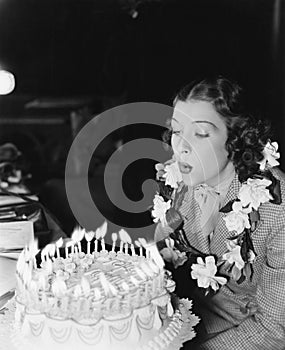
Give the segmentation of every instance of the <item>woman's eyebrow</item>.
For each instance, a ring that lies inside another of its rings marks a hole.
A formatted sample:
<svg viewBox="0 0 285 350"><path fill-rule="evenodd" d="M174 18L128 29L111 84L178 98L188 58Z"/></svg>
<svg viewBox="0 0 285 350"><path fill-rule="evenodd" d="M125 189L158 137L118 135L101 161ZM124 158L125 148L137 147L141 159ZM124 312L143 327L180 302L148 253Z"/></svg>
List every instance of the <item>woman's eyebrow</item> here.
<svg viewBox="0 0 285 350"><path fill-rule="evenodd" d="M206 123L211 125L216 129L218 129L218 127L213 123L209 121L205 120L200 120L198 121L193 121L192 124Z"/></svg>
<svg viewBox="0 0 285 350"><path fill-rule="evenodd" d="M172 117L171 122L173 121L179 124L180 124L179 121L174 118L173 119Z"/></svg>

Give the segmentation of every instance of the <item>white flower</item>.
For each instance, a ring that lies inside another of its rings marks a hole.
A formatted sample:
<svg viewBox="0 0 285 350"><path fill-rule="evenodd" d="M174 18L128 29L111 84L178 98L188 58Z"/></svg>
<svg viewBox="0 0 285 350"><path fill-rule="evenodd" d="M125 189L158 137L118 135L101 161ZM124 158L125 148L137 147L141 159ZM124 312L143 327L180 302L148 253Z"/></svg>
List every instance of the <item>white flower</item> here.
<svg viewBox="0 0 285 350"><path fill-rule="evenodd" d="M233 241L230 241L226 242L228 250L228 252L224 254L222 258L227 261L231 264L233 264L234 263L236 267L240 270L241 270L244 268L245 264L244 260L242 259L240 251L241 251L241 247L238 245Z"/></svg>
<svg viewBox="0 0 285 350"><path fill-rule="evenodd" d="M192 267L191 276L193 279L197 279L197 283L199 287L206 288L210 287L211 286L214 291L218 290L219 288L219 284L223 285L227 283L227 279L223 277L214 276L217 272L217 267L215 263L215 260L213 256L207 256L205 259L205 264L201 257L197 257L197 264L192 264L191 269Z"/></svg>
<svg viewBox="0 0 285 350"><path fill-rule="evenodd" d="M225 221L226 227L227 227L229 231L236 231L238 235L239 234L243 232L245 228L250 228L250 225L248 215L248 211L246 208L244 211L240 202L234 202L232 207L233 211L230 212L226 214L227 215L223 218Z"/></svg>
<svg viewBox="0 0 285 350"><path fill-rule="evenodd" d="M279 159L280 158L280 154L281 153L277 152L278 148L278 143L276 142L272 142L268 141L264 148L263 153L264 157L262 161L258 162L259 165L260 163L260 170L264 171L266 167L271 167L278 166L279 164L279 162L275 159Z"/></svg>
<svg viewBox="0 0 285 350"><path fill-rule="evenodd" d="M245 207L249 206L249 208L254 208L256 211L260 205L261 204L267 202L272 199L273 199L269 191L266 187L267 187L272 183L270 180L266 179L253 179L249 178L245 184L243 184L239 192L238 197L242 203L243 207Z"/></svg>
<svg viewBox="0 0 285 350"><path fill-rule="evenodd" d="M166 212L171 206L171 200L168 200L166 203L163 198L163 197L157 194L156 194L153 201L154 204L152 212L152 216L154 217L153 221L157 223L159 221L161 221L162 226L166 226L167 225L166 218Z"/></svg>
<svg viewBox="0 0 285 350"><path fill-rule="evenodd" d="M173 188L178 188L178 182L179 184L182 180L182 175L179 169L178 164L176 161L171 164L165 166L165 172L163 175L163 176L165 179L165 185L168 185Z"/></svg>

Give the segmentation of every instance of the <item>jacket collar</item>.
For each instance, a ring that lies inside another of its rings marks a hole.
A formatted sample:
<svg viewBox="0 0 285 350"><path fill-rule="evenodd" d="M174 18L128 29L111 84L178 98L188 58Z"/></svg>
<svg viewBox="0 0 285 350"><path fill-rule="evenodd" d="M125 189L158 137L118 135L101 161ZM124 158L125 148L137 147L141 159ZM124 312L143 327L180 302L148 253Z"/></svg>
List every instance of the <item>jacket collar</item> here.
<svg viewBox="0 0 285 350"><path fill-rule="evenodd" d="M226 240L229 236L230 235L228 230L225 224L225 220L222 218L227 214L223 213L219 213L219 217L217 225L214 231L212 239L210 245L210 249L211 253L216 255L219 256L223 255L226 250ZM224 204L225 204L237 198L237 196L242 184L240 182L236 173L233 180L234 181L232 181L228 191L225 198Z"/></svg>

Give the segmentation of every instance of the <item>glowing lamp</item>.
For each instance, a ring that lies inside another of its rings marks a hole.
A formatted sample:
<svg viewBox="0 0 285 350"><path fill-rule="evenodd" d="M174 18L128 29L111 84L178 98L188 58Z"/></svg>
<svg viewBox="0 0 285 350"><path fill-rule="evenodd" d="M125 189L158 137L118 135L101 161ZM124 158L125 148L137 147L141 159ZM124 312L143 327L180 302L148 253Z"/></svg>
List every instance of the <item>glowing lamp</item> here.
<svg viewBox="0 0 285 350"><path fill-rule="evenodd" d="M5 70L0 70L0 95L5 95L10 93L14 90L15 86L15 79L13 74Z"/></svg>

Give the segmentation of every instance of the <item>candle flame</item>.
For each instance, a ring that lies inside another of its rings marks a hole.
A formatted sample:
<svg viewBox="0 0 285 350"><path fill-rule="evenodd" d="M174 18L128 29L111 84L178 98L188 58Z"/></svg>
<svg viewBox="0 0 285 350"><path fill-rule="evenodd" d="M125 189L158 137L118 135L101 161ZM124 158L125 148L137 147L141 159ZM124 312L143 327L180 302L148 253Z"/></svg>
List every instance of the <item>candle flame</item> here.
<svg viewBox="0 0 285 350"><path fill-rule="evenodd" d="M134 242L137 247L141 247L141 243L137 240L134 241L136 242Z"/></svg>
<svg viewBox="0 0 285 350"><path fill-rule="evenodd" d="M95 232L93 231L88 231L90 232L85 232L85 239L89 242L94 238L95 234Z"/></svg>
<svg viewBox="0 0 285 350"><path fill-rule="evenodd" d="M138 240L140 243L144 248L148 246L148 244L145 238L138 238Z"/></svg>
<svg viewBox="0 0 285 350"><path fill-rule="evenodd" d="M107 228L107 223L105 220L104 222L100 227L96 229L95 236L97 240L101 238L104 238L105 234L106 236Z"/></svg>
<svg viewBox="0 0 285 350"><path fill-rule="evenodd" d="M76 228L75 228L71 236L72 240L75 242L80 242L83 238L85 234L85 229L78 227Z"/></svg>
<svg viewBox="0 0 285 350"><path fill-rule="evenodd" d="M65 245L67 248L72 246L73 245L73 241L72 240L68 240L70 241L67 241Z"/></svg>
<svg viewBox="0 0 285 350"><path fill-rule="evenodd" d="M119 232L119 234L120 240L124 242L124 243L128 243L131 244L132 242L131 238L127 232L126 230L122 229Z"/></svg>

